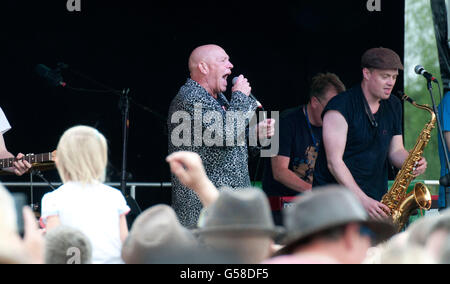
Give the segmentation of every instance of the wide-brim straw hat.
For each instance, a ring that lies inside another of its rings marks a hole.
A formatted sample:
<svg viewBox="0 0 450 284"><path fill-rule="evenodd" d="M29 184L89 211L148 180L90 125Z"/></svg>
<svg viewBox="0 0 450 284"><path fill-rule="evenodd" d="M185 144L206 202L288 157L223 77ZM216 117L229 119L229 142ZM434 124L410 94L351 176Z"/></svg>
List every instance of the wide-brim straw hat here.
<svg viewBox="0 0 450 284"><path fill-rule="evenodd" d="M283 210L284 222L286 229L286 235L283 241L285 247L277 254L289 253L295 246L295 244L308 237L326 230L352 223L358 223L366 226L374 233L375 237L374 242L379 243L389 239L396 233L395 226L389 220L383 221L370 219L366 211L354 194L344 187L335 185L315 189L311 192L299 196L294 202L293 206L287 208Z"/></svg>
<svg viewBox="0 0 450 284"><path fill-rule="evenodd" d="M198 227L194 230L195 234L202 236L208 235L227 234L241 234L266 235L274 238L285 232L282 227L275 226L271 212L270 206L267 197L264 192L259 189L253 188L249 188L234 190L225 187L221 192L217 200L213 204L208 207L203 209L198 222Z"/></svg>
<svg viewBox="0 0 450 284"><path fill-rule="evenodd" d="M182 252L186 249L194 247L198 245L197 241L191 232L180 224L173 209L169 206L165 205L156 205L144 211L138 216L133 224L128 237L123 246L122 251L122 258L127 263L158 263L160 258L163 259L168 255L175 255L177 251Z"/></svg>

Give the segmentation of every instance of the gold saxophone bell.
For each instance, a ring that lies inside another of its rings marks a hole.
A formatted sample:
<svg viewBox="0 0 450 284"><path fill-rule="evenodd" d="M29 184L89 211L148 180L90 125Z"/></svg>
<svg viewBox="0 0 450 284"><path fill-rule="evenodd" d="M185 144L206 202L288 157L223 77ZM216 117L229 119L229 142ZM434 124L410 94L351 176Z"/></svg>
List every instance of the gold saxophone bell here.
<svg viewBox="0 0 450 284"><path fill-rule="evenodd" d="M435 126L436 120L436 116L433 110L429 106L416 104L413 100L406 95L403 95L402 99L406 100L416 107L427 111L430 113L431 117L430 121L425 125L418 138L414 147L409 154L398 174L391 189L384 195L381 202L389 208L390 210L393 223L397 225L398 231L401 231L408 222L410 216L413 211L418 209L429 210L432 204L432 199L429 189L422 183L417 183L414 187L413 191L408 194L406 192L414 177L412 173L417 161L421 159L423 152L431 137L431 131Z"/></svg>
<svg viewBox="0 0 450 284"><path fill-rule="evenodd" d="M422 183L418 183L416 184L415 184L413 192L414 192L415 200L418 205L421 209L427 210L431 209L432 203L432 198L430 192L430 191L426 185Z"/></svg>

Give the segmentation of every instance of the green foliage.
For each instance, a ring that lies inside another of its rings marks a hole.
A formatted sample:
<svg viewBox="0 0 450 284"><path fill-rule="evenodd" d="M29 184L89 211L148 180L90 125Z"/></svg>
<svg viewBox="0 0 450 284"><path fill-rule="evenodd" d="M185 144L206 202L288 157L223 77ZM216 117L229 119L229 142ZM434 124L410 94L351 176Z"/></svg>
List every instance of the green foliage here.
<svg viewBox="0 0 450 284"><path fill-rule="evenodd" d="M431 8L429 0L416 0L414 1L406 1L405 26L405 92L418 103L432 105L431 99L428 91L426 87L426 80L414 73L414 67L418 64L422 65L437 78L441 77L440 72L438 55L434 30ZM428 112L416 108L408 103L405 103L404 111L405 123L404 127L405 131L405 145L406 149L411 149L415 144L421 131L426 123L430 120L430 116ZM432 137L424 152L424 156L428 162L428 168L426 172L420 179L435 180L439 179L440 175L440 165L438 151L438 135L437 126L432 133ZM434 95L437 105L440 101L438 88L434 88Z"/></svg>

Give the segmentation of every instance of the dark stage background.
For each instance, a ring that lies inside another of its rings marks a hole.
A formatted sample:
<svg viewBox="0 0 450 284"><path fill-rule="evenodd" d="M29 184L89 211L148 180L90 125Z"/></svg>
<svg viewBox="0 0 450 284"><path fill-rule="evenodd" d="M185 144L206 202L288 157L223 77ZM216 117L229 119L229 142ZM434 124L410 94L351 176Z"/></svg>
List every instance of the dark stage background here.
<svg viewBox="0 0 450 284"><path fill-rule="evenodd" d="M404 35L404 1L381 1L381 12L368 12L366 0L350 1L298 1L286 3L279 1L263 4L259 2L230 2L158 1L81 1L83 11L70 13L66 9L66 1L27 1L8 0L2 9L6 13L2 45L6 47L1 57L1 76L2 92L0 104L14 128L4 136L10 152L39 153L55 149L60 136L67 128L79 124L91 125L99 129L109 140L110 154L109 181L119 181L121 164L122 130L118 99L114 96L78 93L60 88L50 88L34 72L35 65L41 63L54 68L58 62L63 62L91 78L117 89L130 88L132 98L160 115L155 115L135 105L131 106L128 169L131 175L130 182L170 182L169 169L165 161L167 150L166 116L170 102L188 77L187 60L192 49L202 44L215 43L223 47L230 56L235 67L233 76L241 73L248 77L254 93L269 111L283 110L305 102L311 78L318 72L336 72L348 88L360 82L360 57L367 48L380 46L392 48L403 57ZM138 194L138 203L143 209L155 203L170 201L170 189L149 189ZM73 87L96 88L87 81L64 70L64 80ZM59 181L56 170L43 173L50 180ZM28 177L2 177L2 181L28 181ZM254 177L255 161L250 161L251 176ZM402 88L403 82L401 78L396 88Z"/></svg>

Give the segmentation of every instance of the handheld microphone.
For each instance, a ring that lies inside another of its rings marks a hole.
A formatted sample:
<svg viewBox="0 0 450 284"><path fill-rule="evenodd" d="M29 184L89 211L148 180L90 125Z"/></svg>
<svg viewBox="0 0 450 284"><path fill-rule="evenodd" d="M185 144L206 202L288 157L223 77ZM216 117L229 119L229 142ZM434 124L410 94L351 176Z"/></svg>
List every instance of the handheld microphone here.
<svg viewBox="0 0 450 284"><path fill-rule="evenodd" d="M252 99L256 101L257 105L257 107L261 109L261 110L265 110L264 109L262 105L256 98L257 97L252 96L254 95L250 93L249 95ZM232 84L235 85L238 79L238 77L234 77L232 80Z"/></svg>
<svg viewBox="0 0 450 284"><path fill-rule="evenodd" d="M59 69L55 70L50 69L50 68L45 65L41 64L38 64L35 68L36 73L41 77L47 80L47 81L51 86L56 87L60 86L65 87L67 84L63 80L62 76L60 73Z"/></svg>
<svg viewBox="0 0 450 284"><path fill-rule="evenodd" d="M419 65L417 65L414 69L416 74L424 76L427 80L432 81L436 83L438 83L437 79L430 73L425 70L423 66Z"/></svg>

